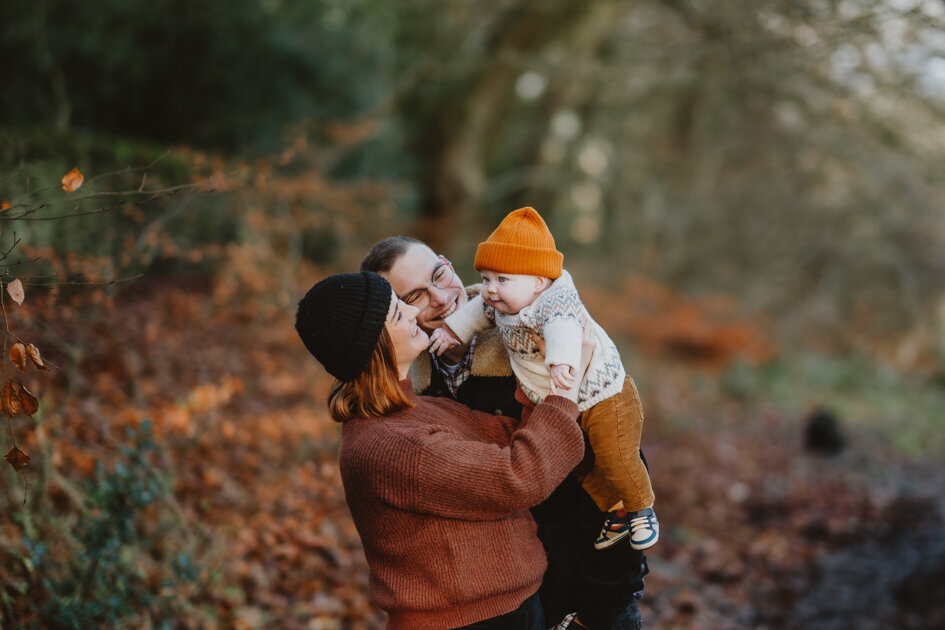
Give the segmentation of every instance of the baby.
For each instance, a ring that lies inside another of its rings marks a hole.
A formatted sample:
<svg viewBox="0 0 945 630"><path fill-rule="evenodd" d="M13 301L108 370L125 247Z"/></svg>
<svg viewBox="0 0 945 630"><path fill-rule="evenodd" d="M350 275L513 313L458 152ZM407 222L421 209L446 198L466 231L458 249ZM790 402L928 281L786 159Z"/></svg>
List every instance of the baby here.
<svg viewBox="0 0 945 630"><path fill-rule="evenodd" d="M554 240L543 219L533 208L527 207L511 212L485 242L479 244L474 264L483 281L481 293L445 320L446 326L432 331L430 351L440 353L457 344L468 342L476 333L494 325L499 328L522 392L536 405L559 388L579 387L580 421L594 455L594 466L581 482L600 510L607 513L594 548L604 549L628 537L632 548L643 551L658 542L659 526L653 508L654 494L639 450L643 419L633 381L626 375L618 351L604 330L590 318L567 271L562 269L563 255L556 250ZM576 385L573 375L580 361L584 320L592 328L595 350L584 380ZM544 358L533 338L534 332L544 339Z"/></svg>

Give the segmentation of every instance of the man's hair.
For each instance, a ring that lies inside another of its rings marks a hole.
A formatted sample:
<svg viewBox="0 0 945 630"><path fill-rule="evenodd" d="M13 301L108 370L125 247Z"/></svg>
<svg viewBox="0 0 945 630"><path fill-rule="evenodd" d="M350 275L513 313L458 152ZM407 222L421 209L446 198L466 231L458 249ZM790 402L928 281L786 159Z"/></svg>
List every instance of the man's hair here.
<svg viewBox="0 0 945 630"><path fill-rule="evenodd" d="M415 244L426 245L421 241L410 237L398 236L391 236L383 239L371 247L360 263L360 271L367 271L381 274L389 272L396 261L403 256L409 247Z"/></svg>
<svg viewBox="0 0 945 630"><path fill-rule="evenodd" d="M386 416L414 406L401 389L393 343L385 327L381 332L376 346L365 368L355 380L348 382L336 381L330 391L328 405L330 417L337 422L343 422L354 417L369 418Z"/></svg>

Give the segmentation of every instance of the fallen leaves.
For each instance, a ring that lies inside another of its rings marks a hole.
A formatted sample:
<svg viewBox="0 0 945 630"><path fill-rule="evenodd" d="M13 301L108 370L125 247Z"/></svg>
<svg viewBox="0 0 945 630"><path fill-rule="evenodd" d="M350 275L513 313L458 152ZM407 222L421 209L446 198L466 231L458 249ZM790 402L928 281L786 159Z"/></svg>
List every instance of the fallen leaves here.
<svg viewBox="0 0 945 630"><path fill-rule="evenodd" d="M653 357L665 357L684 362L695 367L722 369L740 357L758 363L770 359L777 349L763 322L742 316L736 302L722 295L693 297L681 292L671 286L639 275L630 274L619 289L594 287L582 288L582 296L588 309L606 330L634 339L644 352Z"/></svg>
<svg viewBox="0 0 945 630"><path fill-rule="evenodd" d="M310 627L383 628L383 623L367 597L367 567L346 504L336 461L338 428L323 412L331 382L312 361L305 362L291 326L280 320L256 322L207 298L207 291L161 280L141 291L128 293L90 330L72 402L53 413L59 444L48 463L77 483L92 475L98 463L110 464L116 456L103 436L152 418L181 513L212 535L212 542L199 550L196 560L218 567L220 586L194 596L193 604L217 610L220 619L238 619L252 611L271 625L293 626L297 617L326 620ZM751 620L760 598L776 616L779 595L795 587L798 572L829 544L838 545L859 532L853 524L877 523L869 504L849 484L827 484L815 476L806 484L787 486L811 465L796 453L801 440L791 441L791 421L702 404L708 394L694 386L677 362L661 370L650 361L644 400L649 420L643 443L653 467L666 539L654 551L643 607L648 626L728 629ZM71 315L51 306L19 329L28 363L33 360L27 339L36 339L48 354L38 327L54 321L65 338L77 337L86 308ZM43 387L44 403L64 399L65 379L52 379ZM32 400L13 384L6 395L26 413ZM666 418L692 418L692 425L683 428ZM38 310L43 298L32 295L28 306ZM24 437L21 447L30 452L37 446ZM809 532L827 531L821 539ZM35 449L38 461L47 455Z"/></svg>

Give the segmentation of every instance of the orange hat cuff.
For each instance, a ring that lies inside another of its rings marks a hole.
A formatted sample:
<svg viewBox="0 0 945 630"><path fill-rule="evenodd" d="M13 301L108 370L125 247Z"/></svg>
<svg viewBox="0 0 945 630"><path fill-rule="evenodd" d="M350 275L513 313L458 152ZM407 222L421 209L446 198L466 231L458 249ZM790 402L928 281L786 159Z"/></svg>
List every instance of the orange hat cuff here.
<svg viewBox="0 0 945 630"><path fill-rule="evenodd" d="M555 279L561 276L563 265L563 254L555 250L550 250L546 248L532 247L504 242L486 241L479 244L474 262L474 266L477 271L490 270L502 273L540 276Z"/></svg>

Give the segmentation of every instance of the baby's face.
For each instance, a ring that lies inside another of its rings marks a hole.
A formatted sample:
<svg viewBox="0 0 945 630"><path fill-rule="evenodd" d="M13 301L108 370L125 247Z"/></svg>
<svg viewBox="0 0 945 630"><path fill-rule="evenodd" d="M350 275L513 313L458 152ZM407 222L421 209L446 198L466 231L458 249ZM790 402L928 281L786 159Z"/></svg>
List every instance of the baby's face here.
<svg viewBox="0 0 945 630"><path fill-rule="evenodd" d="M527 306L533 303L536 298L551 283L549 279L538 276L501 273L490 270L481 270L483 283L481 293L486 303L494 307L497 311L507 314L515 314Z"/></svg>

